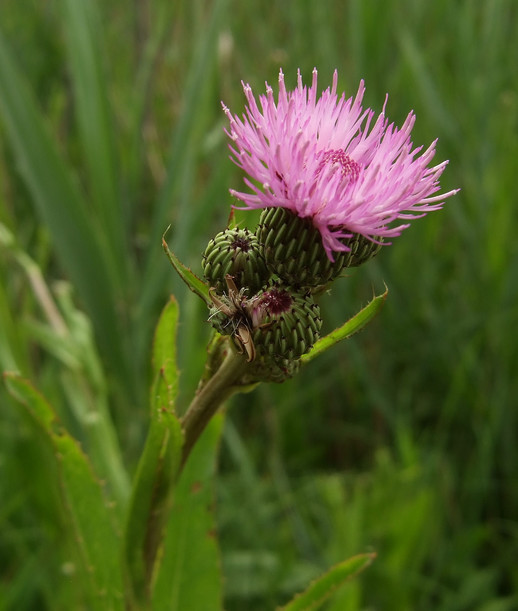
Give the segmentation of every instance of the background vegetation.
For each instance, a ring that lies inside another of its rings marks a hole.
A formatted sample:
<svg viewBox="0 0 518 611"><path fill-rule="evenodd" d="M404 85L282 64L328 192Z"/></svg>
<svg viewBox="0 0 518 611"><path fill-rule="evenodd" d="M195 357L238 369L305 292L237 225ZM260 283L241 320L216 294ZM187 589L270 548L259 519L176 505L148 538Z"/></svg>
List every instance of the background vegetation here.
<svg viewBox="0 0 518 611"><path fill-rule="evenodd" d="M313 362L303 375L281 386L268 385L234 400L223 432L216 504L227 610L272 608L332 564L359 552L377 550L378 560L326 607L335 611L363 609L509 611L518 607L518 341L518 258L516 192L518 169L518 7L513 0L353 0L257 2L230 0L75 2L71 0L2 0L0 12L0 369L20 371L45 392L122 500L127 493L127 470L133 470L145 435L150 337L159 312L172 291L181 305L180 352L183 401L191 394L202 368L208 331L202 306L177 281L160 249L161 234L171 223L170 246L196 272L207 240L225 225L230 203L228 188L241 186L241 176L228 159L220 99L238 113L243 105L241 78L261 92L265 79L274 85L281 65L291 86L298 67L308 80L315 65L323 88L338 67L341 88L353 95L360 77L367 81L366 103L378 111L389 91L388 116L400 123L411 108L418 114L413 141L425 145L438 136L438 159L451 159L443 180L444 189L463 188L444 210L416 223L373 261L337 282L323 302L328 328L341 324L386 283L390 294L381 316L364 332ZM71 609L78 604L60 531L62 517L56 494L45 476L49 452L0 388L0 609ZM100 410L110 433L103 438L92 423L91 411Z"/></svg>

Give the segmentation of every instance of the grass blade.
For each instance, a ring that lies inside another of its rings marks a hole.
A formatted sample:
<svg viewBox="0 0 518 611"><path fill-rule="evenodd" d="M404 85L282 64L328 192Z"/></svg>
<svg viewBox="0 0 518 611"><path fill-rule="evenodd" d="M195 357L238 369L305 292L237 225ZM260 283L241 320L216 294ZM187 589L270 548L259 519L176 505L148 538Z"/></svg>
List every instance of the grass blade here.
<svg viewBox="0 0 518 611"><path fill-rule="evenodd" d="M103 227L103 235L106 239L106 245L111 254L111 263L117 268L115 276L122 284L125 278L124 265L126 260L124 242L124 220L119 193L115 140L113 130L113 119L110 112L107 88L108 80L103 72L101 28L96 2L81 0L62 0L63 25L67 43L67 50L74 93L74 104L79 127L80 141L83 151L83 157L88 173L88 186L96 213Z"/></svg>
<svg viewBox="0 0 518 611"><path fill-rule="evenodd" d="M167 177L158 197L150 233L151 239L143 277L147 280L142 292L140 307L143 317L147 316L149 308L164 284L167 268L162 265L157 265L159 240L169 222L168 218L171 206L189 164L193 158L193 145L204 132L200 129L200 117L204 116L203 105L207 99L205 93L210 85L212 73L216 64L217 37L225 17L228 4L228 0L216 0L212 5L212 10L206 27L197 42L192 66L190 66L184 101L184 111L173 135L167 166ZM183 198L175 214L177 219L175 251L181 254L190 234L195 214L188 198Z"/></svg>
<svg viewBox="0 0 518 611"><path fill-rule="evenodd" d="M76 287L92 319L99 339L111 363L117 368L123 365L121 333L115 305L114 282L107 269L106 257L95 226L88 212L88 208L67 167L50 137L31 91L18 71L4 39L0 33L0 112L21 173L32 196L37 212L48 227L60 261Z"/></svg>

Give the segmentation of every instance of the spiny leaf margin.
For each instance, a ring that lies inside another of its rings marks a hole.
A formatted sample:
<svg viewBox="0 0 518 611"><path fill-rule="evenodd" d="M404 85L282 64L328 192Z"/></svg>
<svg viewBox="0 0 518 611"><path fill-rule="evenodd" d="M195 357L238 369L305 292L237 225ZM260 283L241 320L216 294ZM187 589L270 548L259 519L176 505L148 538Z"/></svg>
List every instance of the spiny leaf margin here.
<svg viewBox="0 0 518 611"><path fill-rule="evenodd" d="M384 293L375 297L363 308L354 316L332 332L321 338L316 342L311 350L300 358L301 364L306 364L337 343L352 336L366 326L376 315L384 304L388 294L387 287Z"/></svg>
<svg viewBox="0 0 518 611"><path fill-rule="evenodd" d="M117 610L123 611L123 591L119 557L119 528L113 508L108 501L100 482L96 476L88 459L81 449L79 443L64 429L51 405L47 401L31 383L17 374L5 372L4 379L9 394L23 406L45 441L49 443L54 453L60 487L62 492L65 510L69 518L68 525L71 530L71 539L75 544L85 595L93 608Z"/></svg>
<svg viewBox="0 0 518 611"><path fill-rule="evenodd" d="M183 439L183 433L180 422L175 413L175 402L178 390L178 373L176 363L176 334L179 314L178 303L172 296L162 311L156 327L153 345L152 367L153 379L150 396L151 420L146 442L135 475L124 540L124 555L128 590L134 603L147 604L151 591L151 583L161 555L157 553L162 543L163 528L170 510L172 493L179 469Z"/></svg>
<svg viewBox="0 0 518 611"><path fill-rule="evenodd" d="M169 226L162 236L162 246L172 265L180 277L192 292L193 292L197 295L210 307L212 304L209 293L209 287L178 259L178 258L170 249L164 237L169 229Z"/></svg>
<svg viewBox="0 0 518 611"><path fill-rule="evenodd" d="M305 591L299 594L286 605L277 609L277 611L311 611L316 609L324 602L340 587L357 575L372 563L376 556L376 553L368 553L355 556L345 561L334 566L326 573L311 583Z"/></svg>

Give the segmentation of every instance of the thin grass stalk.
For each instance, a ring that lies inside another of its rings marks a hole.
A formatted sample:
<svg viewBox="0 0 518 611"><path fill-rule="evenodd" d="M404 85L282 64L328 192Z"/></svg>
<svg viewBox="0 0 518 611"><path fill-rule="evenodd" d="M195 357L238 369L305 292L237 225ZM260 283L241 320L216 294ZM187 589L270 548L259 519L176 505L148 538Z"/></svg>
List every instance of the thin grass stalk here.
<svg viewBox="0 0 518 611"><path fill-rule="evenodd" d="M85 179L90 196L90 208L94 208L108 257L107 263L111 270L117 293L123 294L128 281L128 249L126 241L126 232L129 219L125 218L121 200L119 181L119 170L116 155L114 118L109 105L108 79L104 59L103 29L95 1L75 0L62 0L61 6L70 72L74 93L74 104L86 171Z"/></svg>

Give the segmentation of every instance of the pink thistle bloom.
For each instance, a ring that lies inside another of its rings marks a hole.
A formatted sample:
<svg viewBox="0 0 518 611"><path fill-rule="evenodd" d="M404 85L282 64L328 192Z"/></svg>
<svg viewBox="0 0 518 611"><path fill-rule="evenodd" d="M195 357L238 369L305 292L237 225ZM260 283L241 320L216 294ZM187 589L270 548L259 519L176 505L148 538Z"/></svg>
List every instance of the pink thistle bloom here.
<svg viewBox="0 0 518 611"><path fill-rule="evenodd" d="M340 240L358 233L377 243L380 239L399 236L409 223L391 225L394 221L417 218L442 207L445 199L455 194L458 190L436 195L440 188L439 179L448 161L428 167L435 153L436 140L422 153L422 147L414 148L410 138L415 116L411 111L400 129L385 118L386 99L382 111L373 124L374 110L361 108L365 87L361 80L356 96L346 99L344 94L337 96L337 71L334 72L332 85L317 98L317 70L313 69L312 87L305 87L299 70L297 86L293 91L286 91L282 69L279 75L279 93L276 101L272 89L266 82L266 95L259 95L259 108L250 86L242 83L248 105L242 119L222 105L231 125L226 133L231 139L232 161L246 172L245 182L252 192L248 193L231 190L231 194L244 202L244 209L279 207L289 209L301 218L309 218L320 233L327 256L333 261L333 253L350 249Z"/></svg>

